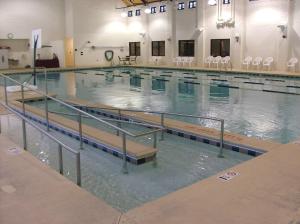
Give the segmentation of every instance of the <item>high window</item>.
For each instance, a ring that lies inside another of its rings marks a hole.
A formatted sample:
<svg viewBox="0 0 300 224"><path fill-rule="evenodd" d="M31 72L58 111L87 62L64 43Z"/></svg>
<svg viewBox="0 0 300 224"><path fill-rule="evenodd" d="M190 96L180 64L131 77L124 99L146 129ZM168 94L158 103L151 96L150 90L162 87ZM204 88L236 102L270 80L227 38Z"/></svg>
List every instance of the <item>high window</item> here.
<svg viewBox="0 0 300 224"><path fill-rule="evenodd" d="M151 7L151 14L155 14L156 12L156 7Z"/></svg>
<svg viewBox="0 0 300 224"><path fill-rule="evenodd" d="M140 42L129 42L129 55L132 56L139 56L141 55Z"/></svg>
<svg viewBox="0 0 300 224"><path fill-rule="evenodd" d="M141 10L139 9L138 8L135 12L136 17L137 16L140 16L141 14Z"/></svg>
<svg viewBox="0 0 300 224"><path fill-rule="evenodd" d="M194 57L195 55L195 41L193 40L179 40L179 56L182 57Z"/></svg>
<svg viewBox="0 0 300 224"><path fill-rule="evenodd" d="M166 5L162 5L161 4L160 9L161 14L162 12L166 12Z"/></svg>
<svg viewBox="0 0 300 224"><path fill-rule="evenodd" d="M213 57L219 56L223 57L228 56L230 56L230 39L211 39L211 56L215 56Z"/></svg>
<svg viewBox="0 0 300 224"><path fill-rule="evenodd" d="M152 41L152 56L165 56L165 41Z"/></svg>
<svg viewBox="0 0 300 224"><path fill-rule="evenodd" d="M223 0L223 4L230 4L230 0Z"/></svg>
<svg viewBox="0 0 300 224"><path fill-rule="evenodd" d="M133 16L133 12L132 11L128 11L128 17L132 17Z"/></svg>
<svg viewBox="0 0 300 224"><path fill-rule="evenodd" d="M197 4L197 2L195 1L189 1L188 5L190 9L195 8L196 8Z"/></svg>
<svg viewBox="0 0 300 224"><path fill-rule="evenodd" d="M183 2L179 2L178 5L178 10L184 10L185 6L185 3Z"/></svg>

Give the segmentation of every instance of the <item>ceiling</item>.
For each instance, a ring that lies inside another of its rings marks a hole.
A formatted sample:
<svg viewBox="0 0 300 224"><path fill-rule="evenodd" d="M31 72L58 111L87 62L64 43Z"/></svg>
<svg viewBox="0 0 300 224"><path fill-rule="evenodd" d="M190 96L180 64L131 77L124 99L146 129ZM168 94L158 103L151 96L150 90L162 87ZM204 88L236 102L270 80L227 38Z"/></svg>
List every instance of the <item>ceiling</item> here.
<svg viewBox="0 0 300 224"><path fill-rule="evenodd" d="M131 6L140 5L147 4L153 2L158 2L158 0L122 0L125 4L127 6Z"/></svg>

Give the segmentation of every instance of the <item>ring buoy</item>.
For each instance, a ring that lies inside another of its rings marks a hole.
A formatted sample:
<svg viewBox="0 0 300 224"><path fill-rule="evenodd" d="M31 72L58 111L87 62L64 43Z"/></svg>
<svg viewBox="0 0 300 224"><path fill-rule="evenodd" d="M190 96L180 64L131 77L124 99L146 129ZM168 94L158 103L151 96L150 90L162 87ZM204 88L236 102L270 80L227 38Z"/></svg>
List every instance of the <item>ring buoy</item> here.
<svg viewBox="0 0 300 224"><path fill-rule="evenodd" d="M114 56L114 52L111 50L107 50L104 52L105 58L106 60L110 62L111 61L113 60Z"/></svg>

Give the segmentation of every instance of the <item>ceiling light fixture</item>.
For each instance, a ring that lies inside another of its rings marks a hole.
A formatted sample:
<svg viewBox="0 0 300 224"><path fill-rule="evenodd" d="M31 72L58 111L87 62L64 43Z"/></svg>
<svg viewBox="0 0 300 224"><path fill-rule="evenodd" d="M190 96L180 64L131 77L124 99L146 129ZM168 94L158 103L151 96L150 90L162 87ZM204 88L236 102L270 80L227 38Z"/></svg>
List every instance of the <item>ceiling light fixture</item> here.
<svg viewBox="0 0 300 224"><path fill-rule="evenodd" d="M147 14L150 14L151 13L151 9L149 8L147 8L143 11Z"/></svg>
<svg viewBox="0 0 300 224"><path fill-rule="evenodd" d="M217 5L217 1L215 0L208 0L208 5L212 6Z"/></svg>

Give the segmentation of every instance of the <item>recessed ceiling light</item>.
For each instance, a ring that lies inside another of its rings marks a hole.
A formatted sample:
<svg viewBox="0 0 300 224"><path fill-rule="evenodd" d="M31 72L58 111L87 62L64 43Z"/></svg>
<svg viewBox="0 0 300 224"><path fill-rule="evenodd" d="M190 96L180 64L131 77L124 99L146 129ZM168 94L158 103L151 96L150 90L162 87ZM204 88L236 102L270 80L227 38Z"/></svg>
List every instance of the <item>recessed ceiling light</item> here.
<svg viewBox="0 0 300 224"><path fill-rule="evenodd" d="M208 0L208 5L213 6L217 4L217 1L215 0Z"/></svg>
<svg viewBox="0 0 300 224"><path fill-rule="evenodd" d="M143 11L147 14L150 14L151 13L151 9L149 8L147 8Z"/></svg>

